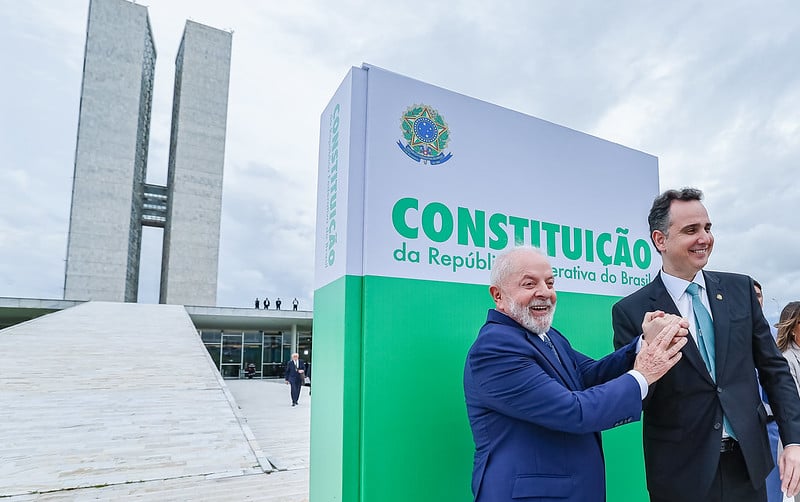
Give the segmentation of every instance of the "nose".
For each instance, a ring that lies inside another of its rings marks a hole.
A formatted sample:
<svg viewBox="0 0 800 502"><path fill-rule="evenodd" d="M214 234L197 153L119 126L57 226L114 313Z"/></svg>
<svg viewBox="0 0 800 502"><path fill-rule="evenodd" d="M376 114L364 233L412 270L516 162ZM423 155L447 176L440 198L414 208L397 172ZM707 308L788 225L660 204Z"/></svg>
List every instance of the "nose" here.
<svg viewBox="0 0 800 502"><path fill-rule="evenodd" d="M545 298L549 297L550 294L549 289L546 284L539 284L534 290L534 296L538 298Z"/></svg>
<svg viewBox="0 0 800 502"><path fill-rule="evenodd" d="M699 236L700 240L704 242L708 242L712 240L713 238L712 234L710 230L705 230L705 229L700 231Z"/></svg>

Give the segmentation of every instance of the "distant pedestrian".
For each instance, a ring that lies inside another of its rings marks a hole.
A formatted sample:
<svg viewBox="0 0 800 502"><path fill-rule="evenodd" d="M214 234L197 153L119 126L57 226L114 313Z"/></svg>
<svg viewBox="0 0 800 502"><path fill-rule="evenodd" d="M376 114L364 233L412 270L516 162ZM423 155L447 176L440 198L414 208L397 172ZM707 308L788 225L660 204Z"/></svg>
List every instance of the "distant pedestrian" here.
<svg viewBox="0 0 800 502"><path fill-rule="evenodd" d="M296 311L298 310L298 307L299 303L297 299L298 298L294 298L293 303L293 310Z"/></svg>
<svg viewBox="0 0 800 502"><path fill-rule="evenodd" d="M259 300L257 297L255 300L255 309L259 309L260 303L259 304Z"/></svg>
<svg viewBox="0 0 800 502"><path fill-rule="evenodd" d="M293 407L297 405L301 389L304 384L305 376L305 363L299 359L299 353L292 353L292 359L287 364L286 368L285 379L286 383L289 384L291 389L290 393ZM276 305L278 302L276 299Z"/></svg>
<svg viewBox="0 0 800 502"><path fill-rule="evenodd" d="M275 301L276 309L279 310L280 310L281 304L282 303L280 298L277 298Z"/></svg>
<svg viewBox="0 0 800 502"><path fill-rule="evenodd" d="M270 303L269 299L265 297L264 301L263 302L263 307L265 310L269 308L270 304Z"/></svg>

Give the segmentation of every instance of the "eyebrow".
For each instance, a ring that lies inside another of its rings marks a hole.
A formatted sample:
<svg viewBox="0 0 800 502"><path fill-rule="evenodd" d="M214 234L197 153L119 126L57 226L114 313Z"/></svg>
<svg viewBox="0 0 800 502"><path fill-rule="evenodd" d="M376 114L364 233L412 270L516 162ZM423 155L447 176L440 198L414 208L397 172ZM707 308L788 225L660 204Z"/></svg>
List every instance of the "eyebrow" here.
<svg viewBox="0 0 800 502"><path fill-rule="evenodd" d="M680 228L680 231L686 231L691 229L702 228L711 228L712 224L711 222L706 222L708 223L693 223Z"/></svg>
<svg viewBox="0 0 800 502"><path fill-rule="evenodd" d="M553 275L549 275L543 278L540 278L533 275L527 274L526 274L521 277L520 282L522 282L526 280L532 280L536 282L541 281L541 282L545 282L554 281L554 277Z"/></svg>

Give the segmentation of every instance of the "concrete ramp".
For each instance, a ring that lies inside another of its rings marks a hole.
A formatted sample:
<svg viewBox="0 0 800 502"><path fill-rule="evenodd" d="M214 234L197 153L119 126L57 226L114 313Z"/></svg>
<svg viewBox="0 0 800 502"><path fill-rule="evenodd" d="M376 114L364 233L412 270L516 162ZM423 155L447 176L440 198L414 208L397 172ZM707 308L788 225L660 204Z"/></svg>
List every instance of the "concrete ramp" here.
<svg viewBox="0 0 800 502"><path fill-rule="evenodd" d="M89 302L0 331L0 441L0 497L61 491L147 481L196 477L218 478L268 472L270 468L182 306Z"/></svg>

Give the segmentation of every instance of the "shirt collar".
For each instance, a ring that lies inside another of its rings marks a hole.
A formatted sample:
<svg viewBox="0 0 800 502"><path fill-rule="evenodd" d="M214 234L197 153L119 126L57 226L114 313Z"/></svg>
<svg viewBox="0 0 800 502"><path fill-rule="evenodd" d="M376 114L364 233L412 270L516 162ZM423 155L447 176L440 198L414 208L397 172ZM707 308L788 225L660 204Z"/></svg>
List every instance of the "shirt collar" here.
<svg viewBox="0 0 800 502"><path fill-rule="evenodd" d="M697 283L704 291L706 288L704 277L702 270L698 271L693 280L689 281L669 274L662 269L660 272L662 281L670 295L674 299L680 298L685 292L688 285L692 282Z"/></svg>

